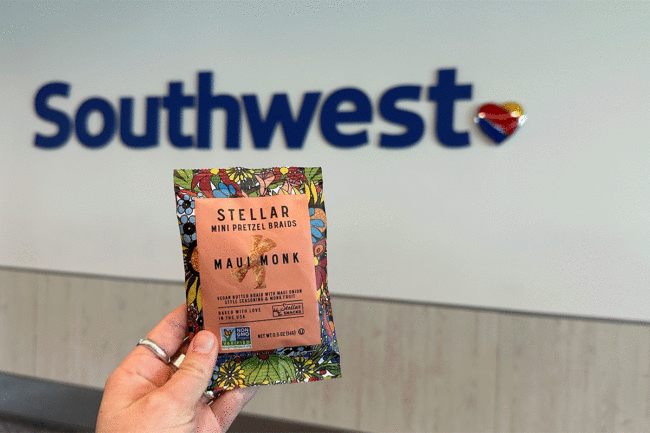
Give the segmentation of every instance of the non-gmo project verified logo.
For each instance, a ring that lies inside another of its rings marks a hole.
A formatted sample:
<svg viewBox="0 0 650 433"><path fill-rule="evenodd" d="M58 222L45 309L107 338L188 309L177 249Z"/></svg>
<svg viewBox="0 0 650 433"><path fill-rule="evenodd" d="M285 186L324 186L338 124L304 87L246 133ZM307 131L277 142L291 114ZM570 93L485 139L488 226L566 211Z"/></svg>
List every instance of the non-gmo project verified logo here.
<svg viewBox="0 0 650 433"><path fill-rule="evenodd" d="M222 350L237 349L235 350L244 349L248 349L252 348L252 344L250 335L250 327L226 327L220 329L221 337L221 346Z"/></svg>

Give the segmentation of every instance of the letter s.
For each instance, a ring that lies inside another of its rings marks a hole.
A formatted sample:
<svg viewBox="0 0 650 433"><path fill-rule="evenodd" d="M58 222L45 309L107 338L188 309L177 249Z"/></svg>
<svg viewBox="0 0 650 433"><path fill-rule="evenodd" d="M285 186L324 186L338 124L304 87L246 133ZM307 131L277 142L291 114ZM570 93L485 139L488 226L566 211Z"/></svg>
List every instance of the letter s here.
<svg viewBox="0 0 650 433"><path fill-rule="evenodd" d="M64 145L70 136L71 128L71 122L64 112L53 109L46 104L51 96L61 96L68 97L70 89L70 84L59 82L54 82L43 85L36 94L34 101L34 107L37 114L43 119L49 121L58 125L59 130L57 134L52 136L46 136L36 133L34 141L35 146L43 148L56 148Z"/></svg>

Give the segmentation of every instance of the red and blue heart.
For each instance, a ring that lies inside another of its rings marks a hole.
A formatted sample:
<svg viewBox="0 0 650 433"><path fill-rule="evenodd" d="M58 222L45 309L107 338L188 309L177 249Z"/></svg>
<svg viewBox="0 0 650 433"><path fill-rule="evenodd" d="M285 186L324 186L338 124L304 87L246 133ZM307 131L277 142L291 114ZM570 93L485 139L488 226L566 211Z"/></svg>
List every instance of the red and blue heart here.
<svg viewBox="0 0 650 433"><path fill-rule="evenodd" d="M480 107L476 116L475 121L484 133L496 143L499 144L514 133L526 120L526 118L520 105L514 102L509 102L502 105L498 105L493 103L486 104Z"/></svg>

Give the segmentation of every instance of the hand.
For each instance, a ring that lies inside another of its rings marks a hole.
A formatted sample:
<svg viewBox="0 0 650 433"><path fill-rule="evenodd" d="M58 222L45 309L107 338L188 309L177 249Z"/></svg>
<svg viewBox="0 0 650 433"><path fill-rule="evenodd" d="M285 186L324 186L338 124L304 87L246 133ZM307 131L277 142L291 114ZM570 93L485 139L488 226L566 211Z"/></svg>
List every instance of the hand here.
<svg viewBox="0 0 650 433"><path fill-rule="evenodd" d="M244 406L255 395L256 387L238 389L225 392L210 404L208 398L203 395L211 376L216 362L218 349L215 335L208 331L199 331L188 345L186 355L178 369L172 364L166 364L147 347L138 345L120 364L107 380L98 416L96 429L97 433L118 432L225 432ZM176 354L188 333L187 327L186 308L183 304L171 312L146 336L157 344L168 354Z"/></svg>

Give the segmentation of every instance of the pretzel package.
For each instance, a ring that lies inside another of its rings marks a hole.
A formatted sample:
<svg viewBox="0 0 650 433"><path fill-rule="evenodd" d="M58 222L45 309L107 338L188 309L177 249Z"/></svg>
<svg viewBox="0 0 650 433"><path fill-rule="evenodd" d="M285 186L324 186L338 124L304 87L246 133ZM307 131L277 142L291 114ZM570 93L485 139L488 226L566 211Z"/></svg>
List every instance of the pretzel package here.
<svg viewBox="0 0 650 433"><path fill-rule="evenodd" d="M255 385L289 383L319 380L340 376L340 358L335 333L327 283L326 220L323 197L322 172L320 168L279 167L259 169L234 168L174 170L176 208L183 252L190 338L201 329L209 329L219 338L219 356L209 390L217 391Z"/></svg>

